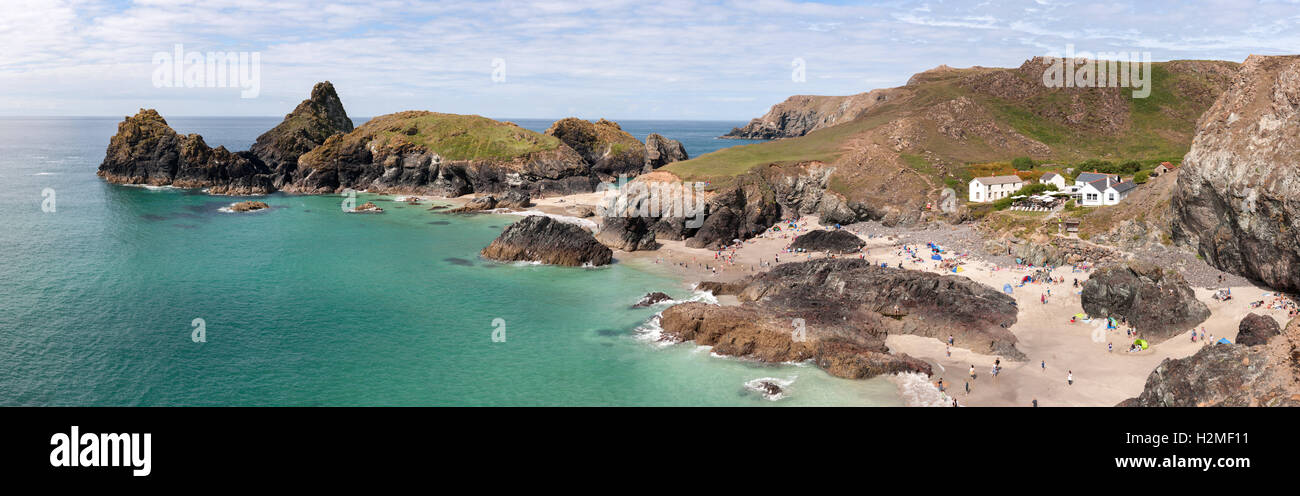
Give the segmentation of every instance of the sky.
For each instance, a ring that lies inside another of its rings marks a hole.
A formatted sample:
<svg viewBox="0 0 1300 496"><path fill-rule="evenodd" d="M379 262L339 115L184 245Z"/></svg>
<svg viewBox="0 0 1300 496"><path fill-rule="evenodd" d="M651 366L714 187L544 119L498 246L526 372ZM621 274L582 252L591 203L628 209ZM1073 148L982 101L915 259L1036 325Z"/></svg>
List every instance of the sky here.
<svg viewBox="0 0 1300 496"><path fill-rule="evenodd" d="M372 116L412 109L513 118L748 120L795 94L844 95L904 84L912 74L940 65L1013 67L1036 55L1065 53L1068 45L1086 52L1149 52L1153 60L1194 59L1243 60L1248 54L1300 54L1300 0L1221 0L1117 2L1064 0L877 2L765 0L448 1L385 0L330 2L299 0L3 0L0 4L0 115L129 115L141 108L156 108L165 116L274 116L289 113L317 81L332 80L351 116ZM195 68L194 64L167 62L178 44L205 62L209 53L241 52L258 57L256 86L206 84L188 87L161 67Z"/></svg>

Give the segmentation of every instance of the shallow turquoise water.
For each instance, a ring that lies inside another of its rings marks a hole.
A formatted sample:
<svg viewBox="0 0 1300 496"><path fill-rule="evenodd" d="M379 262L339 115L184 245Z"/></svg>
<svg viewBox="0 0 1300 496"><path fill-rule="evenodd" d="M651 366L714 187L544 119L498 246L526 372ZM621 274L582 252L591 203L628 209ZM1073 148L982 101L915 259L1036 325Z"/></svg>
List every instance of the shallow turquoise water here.
<svg viewBox="0 0 1300 496"><path fill-rule="evenodd" d="M770 365L714 357L693 343L663 347L638 338L637 330L655 311L628 307L646 292L661 290L683 299L692 295L681 283L627 264L594 269L499 264L478 259L477 252L518 216L448 216L367 195L389 211L381 215L344 214L338 197L274 195L265 198L272 210L238 215L218 211L237 199L174 189L154 190L105 184L94 175L117 119L4 119L0 121L0 282L0 405L899 405L894 385L887 380L851 381L834 378L810 366ZM182 132L201 132L210 144L244 150L274 119L171 119ZM795 378L787 398L771 402L743 389L744 382L760 377ZM207 343L193 343L191 322L197 318L205 321ZM42 212L42 189L54 189L56 212ZM492 342L493 319L505 319L505 343ZM735 123L721 123L718 135Z"/></svg>

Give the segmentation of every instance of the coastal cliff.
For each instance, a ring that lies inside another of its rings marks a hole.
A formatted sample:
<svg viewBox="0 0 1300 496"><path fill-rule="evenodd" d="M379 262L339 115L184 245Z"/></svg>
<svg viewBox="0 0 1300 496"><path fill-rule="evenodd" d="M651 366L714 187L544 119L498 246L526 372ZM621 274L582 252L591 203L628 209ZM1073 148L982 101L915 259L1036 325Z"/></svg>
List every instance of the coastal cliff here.
<svg viewBox="0 0 1300 496"><path fill-rule="evenodd" d="M213 194L247 195L263 195L274 191L272 172L263 162L250 152L233 153L222 146L211 149L198 134L180 135L153 109L142 109L134 116L128 117L118 125L118 132L111 138L105 157L96 174L113 183L159 186L171 185L186 188L208 188Z"/></svg>
<svg viewBox="0 0 1300 496"><path fill-rule="evenodd" d="M749 357L767 361L813 360L834 375L859 379L890 372L913 371L929 373L929 366L907 355L890 355L884 343L889 333L925 336L946 340L952 334L961 346L1015 360L1025 359L1016 346L1017 339L1008 328L1018 320L1013 298L963 277L878 267L862 259L820 259L782 264L769 271L729 283L701 283L696 289L712 291L716 295L735 295L740 306L721 306L692 303L673 306L663 311L660 324L669 338L713 345L715 353ZM804 335L798 335L798 322L793 319L801 319Z"/></svg>
<svg viewBox="0 0 1300 496"><path fill-rule="evenodd" d="M1251 56L1245 61L1234 83L1200 119L1197 135L1181 167L1173 200L1175 240L1195 247L1207 262L1219 269L1253 278L1279 290L1300 291L1300 230L1295 219L1300 218L1300 154L1300 56Z"/></svg>
<svg viewBox="0 0 1300 496"><path fill-rule="evenodd" d="M275 172L275 188L282 188L294 179L299 157L320 145L333 135L351 132L355 128L331 82L325 81L314 86L308 99L303 101L276 126L258 137L249 150Z"/></svg>

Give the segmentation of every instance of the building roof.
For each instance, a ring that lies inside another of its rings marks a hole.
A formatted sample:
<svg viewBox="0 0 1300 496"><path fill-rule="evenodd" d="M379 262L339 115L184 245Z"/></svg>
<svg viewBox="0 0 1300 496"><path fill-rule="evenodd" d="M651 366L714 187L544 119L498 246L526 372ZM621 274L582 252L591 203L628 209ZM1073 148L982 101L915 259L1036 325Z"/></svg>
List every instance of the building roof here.
<svg viewBox="0 0 1300 496"><path fill-rule="evenodd" d="M1090 172L1082 172L1076 177L1076 181L1087 183L1091 183L1102 179L1111 178L1115 177L1113 175Z"/></svg>
<svg viewBox="0 0 1300 496"><path fill-rule="evenodd" d="M1040 177L1040 182L1044 182L1052 180L1057 177L1059 177L1059 175L1054 173L1049 172L1044 174Z"/></svg>
<svg viewBox="0 0 1300 496"><path fill-rule="evenodd" d="M1021 183L1025 181L1018 176L1012 175L1000 176L978 177L974 179L985 185L1009 184L1016 183Z"/></svg>
<svg viewBox="0 0 1300 496"><path fill-rule="evenodd" d="M1136 188L1136 183L1130 181L1125 182L1120 182L1111 184L1111 188L1113 188L1116 192L1123 193Z"/></svg>

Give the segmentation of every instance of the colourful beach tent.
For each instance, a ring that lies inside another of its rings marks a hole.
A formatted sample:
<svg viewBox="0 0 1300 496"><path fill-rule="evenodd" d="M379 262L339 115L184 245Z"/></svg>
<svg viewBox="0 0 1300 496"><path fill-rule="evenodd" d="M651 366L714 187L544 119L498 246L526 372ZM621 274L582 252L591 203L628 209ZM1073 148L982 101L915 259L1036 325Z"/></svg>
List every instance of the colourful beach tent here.
<svg viewBox="0 0 1300 496"><path fill-rule="evenodd" d="M1221 339L1217 341L1217 343L1226 344L1233 344L1229 340L1225 338L1221 338Z"/></svg>
<svg viewBox="0 0 1300 496"><path fill-rule="evenodd" d="M1139 346L1140 348L1144 350L1148 349L1149 346L1147 341L1143 339L1138 339L1134 341L1134 344Z"/></svg>
<svg viewBox="0 0 1300 496"><path fill-rule="evenodd" d="M1003 288L1004 293L1008 294L1009 295L1013 294L1013 289L1011 284L1005 284Z"/></svg>

